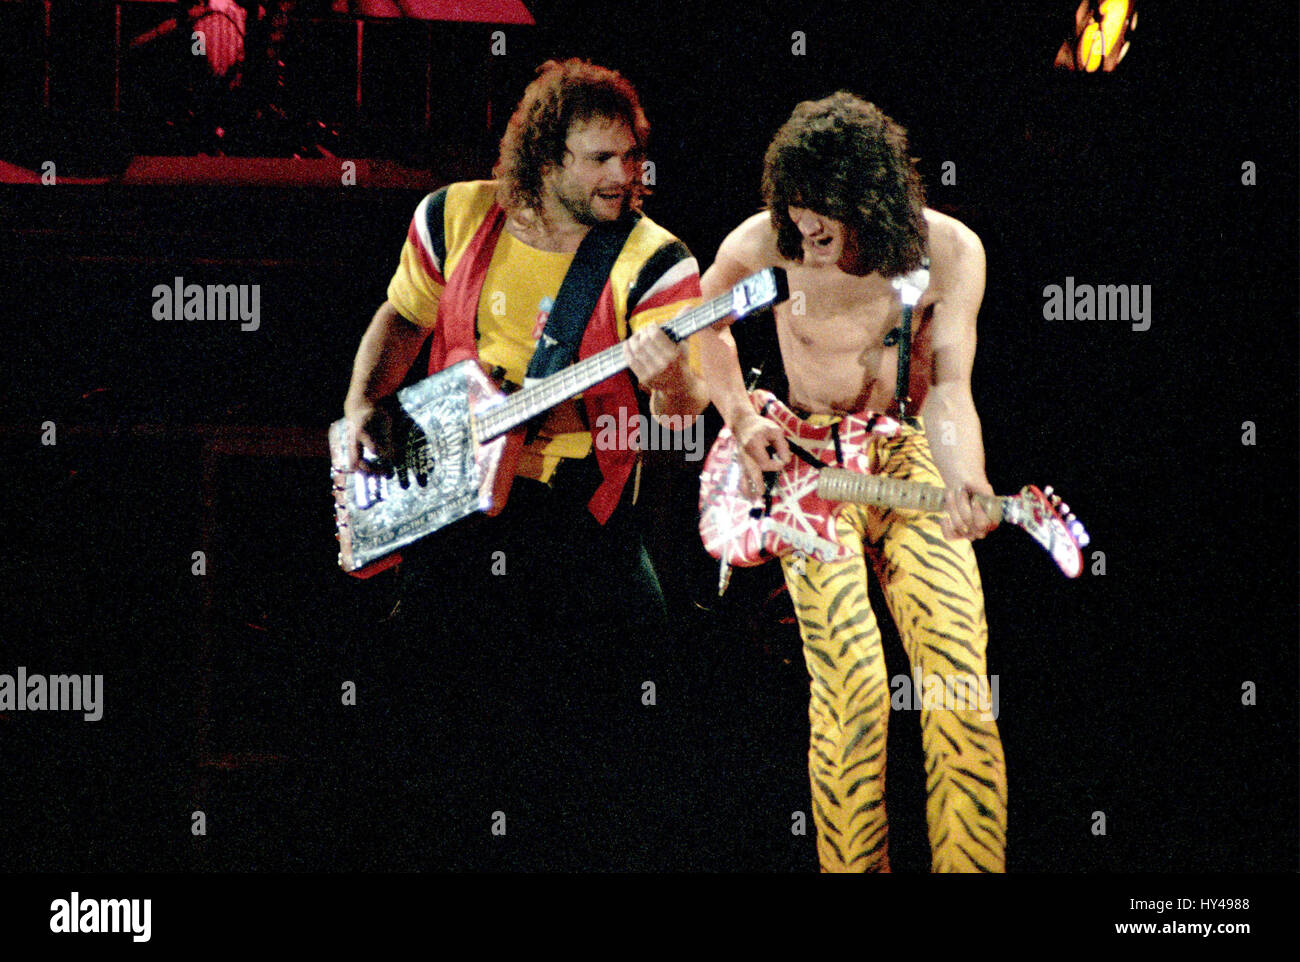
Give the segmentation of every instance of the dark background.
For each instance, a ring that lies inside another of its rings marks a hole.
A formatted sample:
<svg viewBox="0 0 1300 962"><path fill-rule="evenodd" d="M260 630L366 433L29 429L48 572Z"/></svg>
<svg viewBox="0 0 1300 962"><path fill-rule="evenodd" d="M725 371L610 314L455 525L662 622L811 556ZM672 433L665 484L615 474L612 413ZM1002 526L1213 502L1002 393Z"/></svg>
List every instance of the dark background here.
<svg viewBox="0 0 1300 962"><path fill-rule="evenodd" d="M392 157L429 172L429 185L488 173L507 113L542 59L576 54L622 70L638 87L651 122L657 185L646 212L685 239L705 267L728 230L757 208L762 150L796 102L846 88L867 97L908 128L932 204L978 232L989 256L974 386L994 488L1053 483L1087 524L1106 571L1068 583L1022 534L1002 530L979 546L1010 780L1010 871L1294 871L1297 853L1296 13L1283 5L1177 4L1141 9L1129 56L1112 76L1052 72L1073 5L1041 3L1029 14L981 4L720 4L586 5L532 2L536 26L506 28L507 56L490 57L490 26L435 25L433 133L421 133L424 67L421 24L377 27L368 48L366 114L349 114L349 36L322 30L285 62L284 122L256 122L228 105L229 153L283 153L322 144L339 157ZM130 155L216 148L199 93L166 50L130 62L123 115L112 117L110 8L72 4L57 16L53 107L39 111L32 4L0 4L6 103L0 161L108 177L102 185L0 186L0 280L6 327L0 425L8 479L0 526L0 671L104 673L106 717L92 725L71 714L0 713L0 869L29 870L439 868L442 848L414 845L438 786L363 697L355 710L337 704L342 678L377 693L392 579L358 583L337 573L322 457L219 454L202 458L214 425L321 431L339 415L356 341L383 294L420 189L124 186L113 179ZM658 688L682 764L664 788L681 798L677 820L637 856L591 868L816 870L813 836L791 836L790 812L806 809L807 678L776 565L739 573L723 603L712 597L716 571L695 538L693 466L655 456L647 527L678 626L677 657ZM891 715L889 797L895 870L926 871L921 759L915 713ZM261 330L243 334L235 322L154 321L151 290L180 273L186 282L261 284ZM1077 282L1152 285L1152 328L1138 333L1123 321L1044 321L1043 287ZM617 837L627 828L609 812L581 812L574 831ZM209 837L190 837L189 812L207 811ZM402 803L376 787L411 774ZM208 576L191 576L191 551L208 550ZM907 668L887 628L891 675ZM58 445L39 444L43 421L57 423ZM807 55L790 54L794 30L806 32ZM1257 185L1241 184L1243 161L1257 164ZM1243 682L1258 686L1258 704L1241 705ZM941 163L952 160L958 183L940 184ZM1091 834L1094 811L1106 812L1107 835ZM1243 421L1255 423L1257 444L1242 445Z"/></svg>

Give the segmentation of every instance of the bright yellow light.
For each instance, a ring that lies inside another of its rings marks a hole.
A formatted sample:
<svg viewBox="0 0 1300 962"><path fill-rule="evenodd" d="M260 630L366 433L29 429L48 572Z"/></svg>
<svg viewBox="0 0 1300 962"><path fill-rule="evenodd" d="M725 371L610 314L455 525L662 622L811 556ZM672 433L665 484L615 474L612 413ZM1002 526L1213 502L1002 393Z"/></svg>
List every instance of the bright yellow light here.
<svg viewBox="0 0 1300 962"><path fill-rule="evenodd" d="M1076 61L1079 67L1088 72L1096 72L1114 51L1123 34L1131 7L1129 0L1102 0L1098 8L1102 18L1099 24L1094 17L1086 26L1079 38Z"/></svg>

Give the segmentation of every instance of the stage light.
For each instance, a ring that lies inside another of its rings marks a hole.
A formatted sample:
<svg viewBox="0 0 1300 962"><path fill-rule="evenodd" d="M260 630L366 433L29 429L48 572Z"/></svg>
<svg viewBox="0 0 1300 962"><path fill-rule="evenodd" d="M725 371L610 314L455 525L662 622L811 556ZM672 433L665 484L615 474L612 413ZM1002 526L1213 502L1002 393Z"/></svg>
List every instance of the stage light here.
<svg viewBox="0 0 1300 962"><path fill-rule="evenodd" d="M1131 45L1128 35L1137 25L1136 3L1131 0L1082 0L1074 14L1074 35L1065 41L1058 50L1054 63L1054 67L1081 72L1112 72L1128 52Z"/></svg>

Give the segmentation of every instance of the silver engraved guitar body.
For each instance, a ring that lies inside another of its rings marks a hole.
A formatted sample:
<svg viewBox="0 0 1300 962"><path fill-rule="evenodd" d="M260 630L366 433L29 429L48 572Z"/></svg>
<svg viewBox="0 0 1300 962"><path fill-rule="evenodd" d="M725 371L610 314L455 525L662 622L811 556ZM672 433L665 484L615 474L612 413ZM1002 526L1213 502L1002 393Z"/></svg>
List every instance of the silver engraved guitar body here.
<svg viewBox="0 0 1300 962"><path fill-rule="evenodd" d="M345 471L348 423L342 419L331 424L329 435L340 565L344 571L366 577L398 561L394 551L464 517L493 508L497 472L507 440L506 434L480 444L476 431L475 417L503 403L505 396L474 361L467 359L398 392L396 398L400 411L394 419L394 444L398 462L388 477Z"/></svg>

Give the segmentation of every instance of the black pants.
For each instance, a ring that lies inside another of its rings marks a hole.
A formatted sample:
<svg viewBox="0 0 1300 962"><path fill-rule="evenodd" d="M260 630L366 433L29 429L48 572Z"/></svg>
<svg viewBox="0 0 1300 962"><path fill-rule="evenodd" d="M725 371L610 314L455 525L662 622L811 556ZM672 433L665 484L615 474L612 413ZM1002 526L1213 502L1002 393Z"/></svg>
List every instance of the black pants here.
<svg viewBox="0 0 1300 962"><path fill-rule="evenodd" d="M422 860L427 867L509 869L651 868L655 817L663 801L663 768L672 749L653 703L668 628L660 586L626 500L604 526L592 517L586 505L600 478L593 459L562 464L553 487L519 479L501 516L465 519L403 553L401 600L388 672L391 763L408 774L405 805L430 834Z"/></svg>

